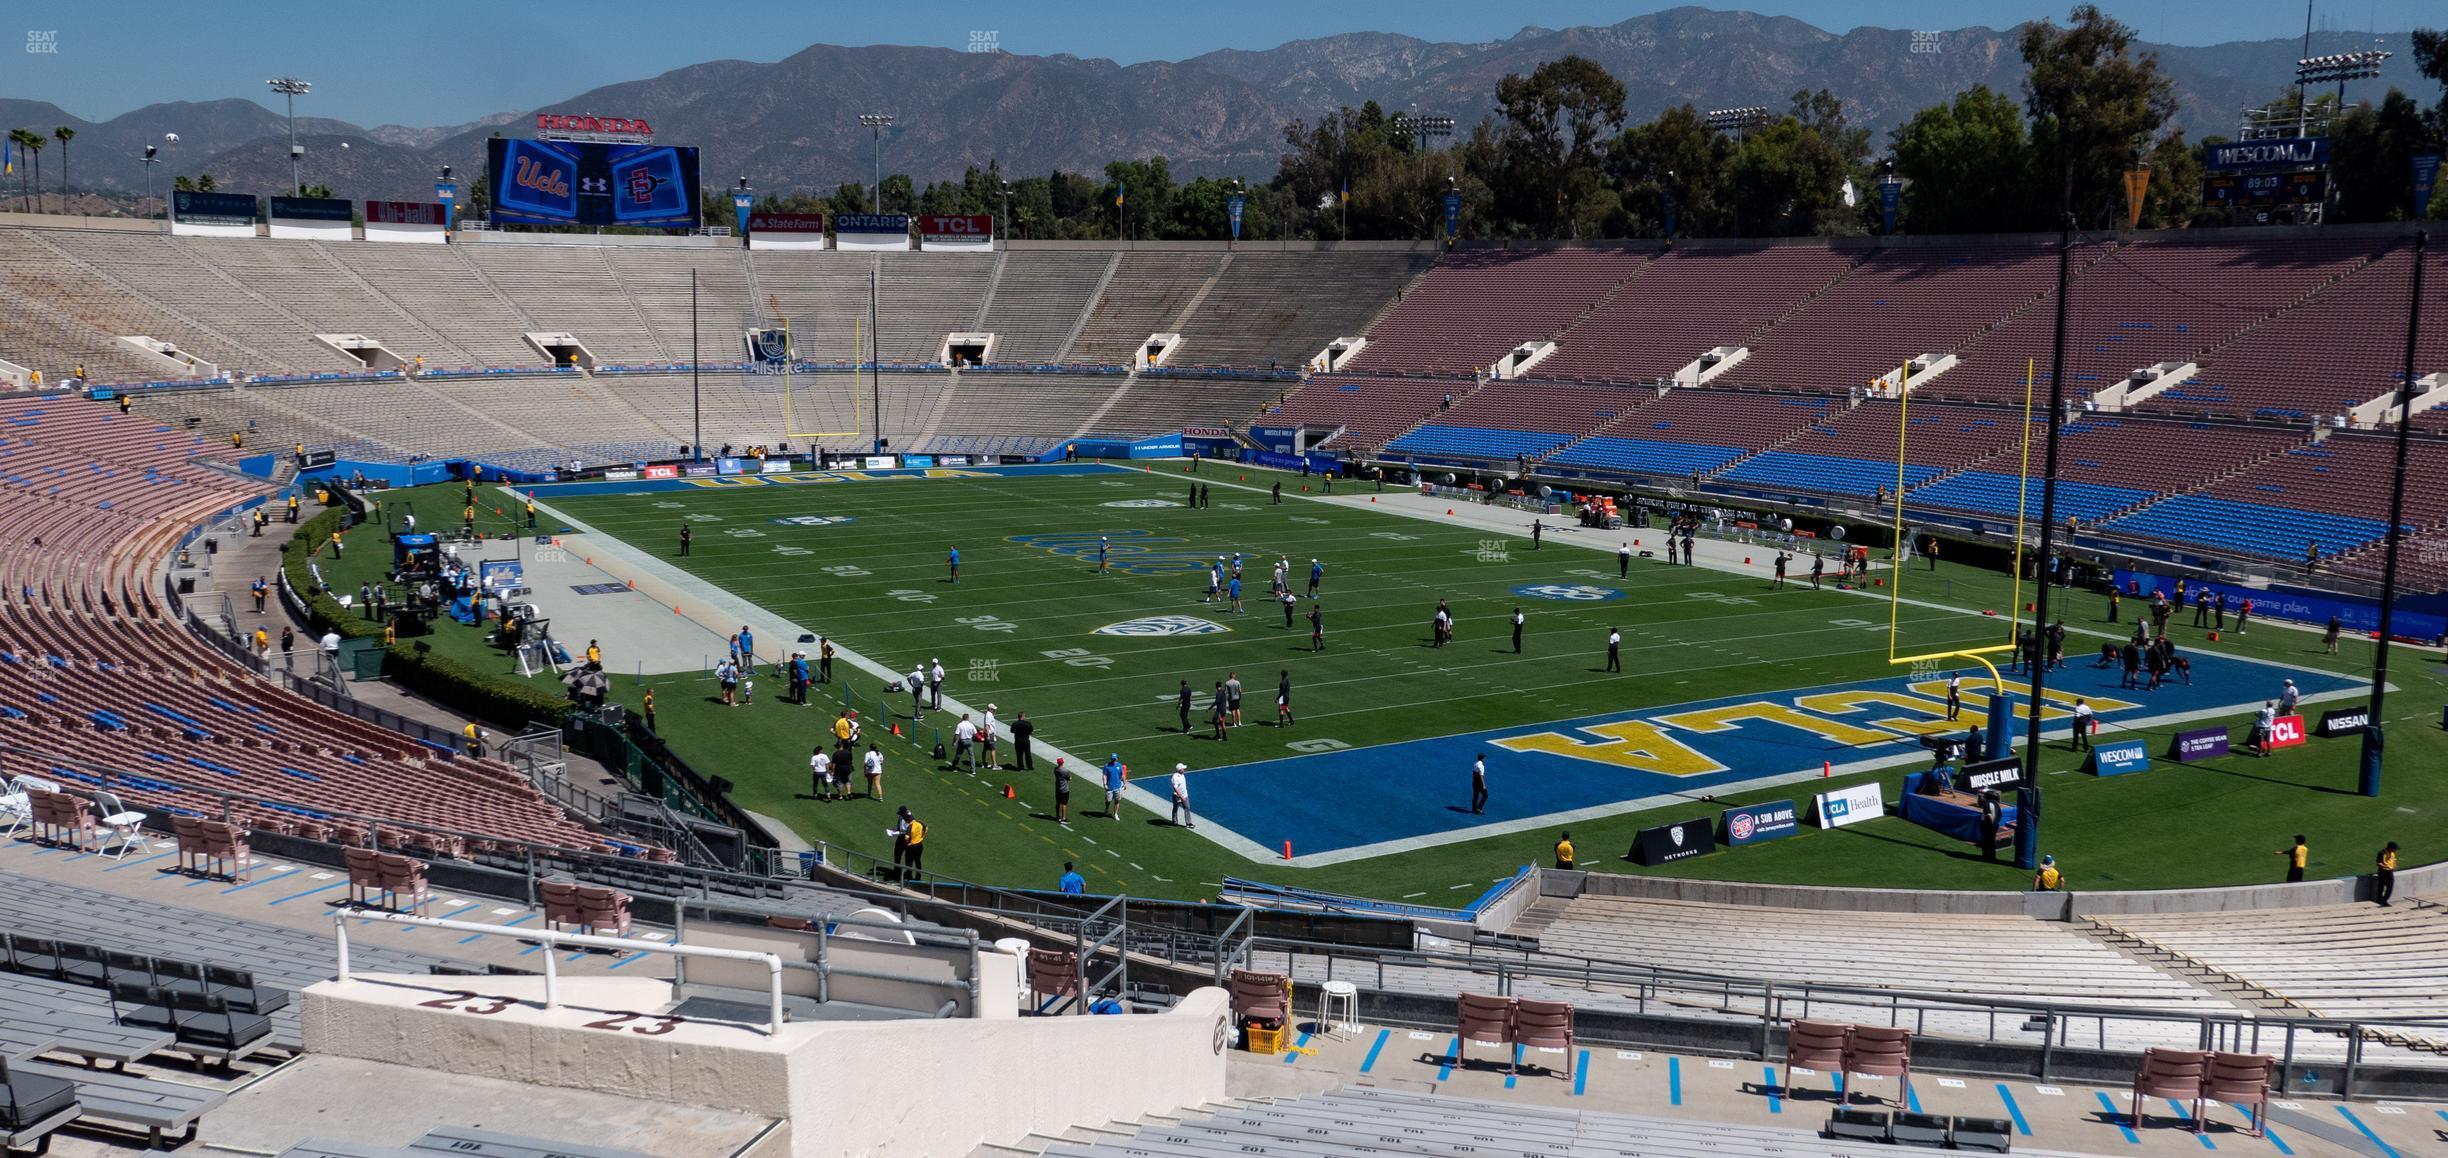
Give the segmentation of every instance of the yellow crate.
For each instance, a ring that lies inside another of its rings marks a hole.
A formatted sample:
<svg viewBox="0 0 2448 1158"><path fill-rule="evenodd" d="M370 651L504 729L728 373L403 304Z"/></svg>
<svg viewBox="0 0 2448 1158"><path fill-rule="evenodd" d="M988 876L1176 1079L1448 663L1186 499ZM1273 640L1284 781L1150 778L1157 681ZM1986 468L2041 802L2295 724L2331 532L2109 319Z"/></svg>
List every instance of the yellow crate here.
<svg viewBox="0 0 2448 1158"><path fill-rule="evenodd" d="M1252 1053L1271 1056L1283 1052L1288 1027L1267 1028L1256 1024L1250 1024L1245 1028L1247 1050Z"/></svg>

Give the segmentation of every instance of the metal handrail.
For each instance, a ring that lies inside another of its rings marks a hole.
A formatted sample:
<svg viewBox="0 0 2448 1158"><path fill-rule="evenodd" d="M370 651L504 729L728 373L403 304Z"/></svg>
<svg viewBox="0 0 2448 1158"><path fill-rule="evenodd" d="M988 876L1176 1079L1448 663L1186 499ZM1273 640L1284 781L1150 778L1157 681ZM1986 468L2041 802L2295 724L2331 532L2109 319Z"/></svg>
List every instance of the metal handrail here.
<svg viewBox="0 0 2448 1158"><path fill-rule="evenodd" d="M550 948L567 945L628 951L753 961L765 964L769 971L769 1016L767 1036L777 1035L785 1022L781 979L783 963L777 954L730 949L671 944L544 930L520 929L364 909L342 909L333 913L337 950L337 979L344 982L351 979L348 927L350 920L368 920L466 933L537 941ZM544 954L545 1009L559 1009L557 953Z"/></svg>

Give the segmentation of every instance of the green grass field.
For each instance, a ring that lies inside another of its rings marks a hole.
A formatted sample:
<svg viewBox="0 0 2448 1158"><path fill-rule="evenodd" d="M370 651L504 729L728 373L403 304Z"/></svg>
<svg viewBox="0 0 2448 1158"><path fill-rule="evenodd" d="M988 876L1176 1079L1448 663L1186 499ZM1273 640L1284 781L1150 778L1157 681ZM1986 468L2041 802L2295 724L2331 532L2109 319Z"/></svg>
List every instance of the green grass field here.
<svg viewBox="0 0 2448 1158"><path fill-rule="evenodd" d="M542 497L547 506L905 674L916 661L942 659L949 696L1037 720L1039 740L1093 763L1118 750L1142 777L1180 761L1200 770L1284 758L1325 740L1357 748L1688 702L1890 676L1885 602L1640 559L1619 583L1612 554L1353 507L1289 496L1275 506L1262 487L1282 476L1208 465L1214 507L1184 509L1187 478L1173 464L1151 474L870 481ZM1069 829L1052 823L1046 775L949 773L915 747L889 748L888 802L809 800L804 756L833 713L781 704L779 680L759 680L759 703L736 711L714 704L710 676L655 676L664 734L701 769L731 778L743 806L787 820L804 836L882 855L891 807L911 803L931 825L929 870L982 881L1049 887L1065 859L1077 862L1095 891L1200 897L1226 874L1430 903L1460 903L1525 862L1546 860L1553 829L1513 832L1306 869L1254 861L1132 808L1110 823L1083 767ZM2322 740L2267 760L2239 756L2112 779L2050 774L2044 841L2078 888L2154 887L2276 880L2276 849L2297 830L2311 837L2317 874L2360 872L2382 840L2400 840L2411 864L2448 856L2428 843L2448 796L2435 771L2448 748L2437 722L2444 689L2437 658L2402 650L2392 681L2389 781L2379 801L2354 796L2354 743ZM1973 849L1893 817L1644 870L1620 858L1637 828L1718 807L1692 803L1570 823L1585 868L1705 877L1907 887L2020 888L2027 878L2008 863L1983 863ZM1997 642L2007 578L1951 564L1908 576L1907 596L1966 609L1902 608L1905 651ZM1180 734L1171 696L1185 678L1204 699L1228 671L1248 686L1247 724L1226 743ZM2208 648L2360 676L2370 668L2368 641L2323 658L2316 635L2271 627ZM1328 650L1310 653L1304 600L1293 630L1262 596L1274 558L1290 557L1295 591L1305 591L1309 559L1324 559ZM1148 553L1245 554L1246 616L1201 601L1204 577L1171 571ZM1221 635L1095 635L1105 625L1156 615L1195 615L1230 627ZM1519 598L1516 587L1541 583L1619 587L1628 597L1595 603ZM882 680L840 662L855 704L907 711L907 696L882 697ZM1284 669L1294 680L1298 727L1273 728L1273 684ZM1425 793L1460 798L1465 767L1417 768ZM2065 611L2075 626L2103 626L2105 597L2076 592ZM1858 777L1722 795L1720 803L1789 798ZM1440 597L1457 616L1456 642L1432 649L1427 624ZM1115 573L1098 573L1092 544L1100 532L1147 551L1114 554ZM1598 672L1607 626L1624 629L1624 673ZM477 659L476 633L446 622L434 645ZM378 563L376 551L354 551L332 580L351 586ZM393 497L456 515L455 486ZM1504 624L1517 604L1531 616L1524 655L1512 655ZM1325 780L1286 807L1337 809L1337 784ZM1085 557L1015 537L1076 535ZM2043 772L2075 768L2078 757L2050 744ZM692 556L672 558L681 520L696 528ZM963 581L947 582L945 552L959 546ZM630 666L617 639L604 641L614 674ZM638 680L618 675L615 693L634 706ZM1892 801L1904 766L1880 772ZM759 640L768 657L789 641ZM2097 649L2078 635L2069 654Z"/></svg>

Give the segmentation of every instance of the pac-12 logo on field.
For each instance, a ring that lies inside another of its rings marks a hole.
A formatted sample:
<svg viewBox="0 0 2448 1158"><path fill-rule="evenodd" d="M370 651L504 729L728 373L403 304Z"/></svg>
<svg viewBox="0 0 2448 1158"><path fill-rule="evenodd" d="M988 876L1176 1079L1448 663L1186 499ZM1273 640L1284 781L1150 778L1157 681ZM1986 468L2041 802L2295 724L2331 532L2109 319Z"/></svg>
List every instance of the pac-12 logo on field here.
<svg viewBox="0 0 2448 1158"><path fill-rule="evenodd" d="M1228 627L1196 617L1185 615L1161 615L1135 619L1108 625L1095 630L1094 634L1131 637L1167 637L1218 634L1228 632Z"/></svg>
<svg viewBox="0 0 2448 1158"><path fill-rule="evenodd" d="M802 515L776 518L771 521L783 526L817 527L846 524L854 520L854 516Z"/></svg>
<svg viewBox="0 0 2448 1158"><path fill-rule="evenodd" d="M1155 498L1142 498L1104 502L1102 506L1114 508L1165 508L1179 506L1179 503L1171 500Z"/></svg>
<svg viewBox="0 0 2448 1158"><path fill-rule="evenodd" d="M1538 583L1518 586L1513 589L1514 594L1525 597L1552 600L1594 602L1622 598L1624 593L1616 589L1586 584Z"/></svg>

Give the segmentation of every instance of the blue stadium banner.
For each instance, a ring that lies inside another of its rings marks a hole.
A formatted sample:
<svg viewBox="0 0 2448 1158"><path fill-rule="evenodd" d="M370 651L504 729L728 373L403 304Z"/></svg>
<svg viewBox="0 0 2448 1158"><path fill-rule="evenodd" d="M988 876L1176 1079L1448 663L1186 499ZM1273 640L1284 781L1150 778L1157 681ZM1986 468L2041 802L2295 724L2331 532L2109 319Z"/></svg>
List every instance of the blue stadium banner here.
<svg viewBox="0 0 2448 1158"><path fill-rule="evenodd" d="M172 195L173 220L189 223L215 225L253 225L257 219L258 201L254 195L229 193L177 190Z"/></svg>
<svg viewBox="0 0 2448 1158"><path fill-rule="evenodd" d="M2414 218L2420 220L2427 216L2441 161L2441 155L2435 153L2413 156L2412 161L2414 200Z"/></svg>
<svg viewBox="0 0 2448 1158"><path fill-rule="evenodd" d="M1793 800L1780 800L1756 805L1727 808L1722 815L1725 843L1730 846L1741 846L1790 836L1799 831L1799 812Z"/></svg>
<svg viewBox="0 0 2448 1158"><path fill-rule="evenodd" d="M2131 774L2147 770L2149 763L2148 743L2144 740L2134 739L2100 744L2093 748L2082 770L2101 777Z"/></svg>
<svg viewBox="0 0 2448 1158"><path fill-rule="evenodd" d="M1230 238L1236 242L1241 235L1246 197L1238 192L1227 196L1227 207Z"/></svg>
<svg viewBox="0 0 2448 1158"><path fill-rule="evenodd" d="M698 152L693 147L495 138L488 141L488 159L494 221L515 224L695 228L701 220Z"/></svg>
<svg viewBox="0 0 2448 1158"><path fill-rule="evenodd" d="M1894 233L1902 185L1901 180L1891 177L1880 181L1880 200L1882 227L1882 235L1890 235Z"/></svg>
<svg viewBox="0 0 2448 1158"><path fill-rule="evenodd" d="M436 200L443 208L443 227L448 230L454 227L458 187L456 182L448 179L438 179L434 187Z"/></svg>
<svg viewBox="0 0 2448 1158"><path fill-rule="evenodd" d="M2298 169L2325 166L2330 162L2330 139L2326 137L2293 138L2230 142L2207 146L2205 160L2206 167L2215 171L2267 169Z"/></svg>
<svg viewBox="0 0 2448 1158"><path fill-rule="evenodd" d="M1456 191L1449 191L1443 195L1444 228L1447 243L1449 247L1457 237L1462 200L1461 194ZM1669 231L1671 236L1672 227L1670 222Z"/></svg>
<svg viewBox="0 0 2448 1158"><path fill-rule="evenodd" d="M911 221L907 214L836 214L833 221L837 247L843 249L908 249Z"/></svg>
<svg viewBox="0 0 2448 1158"><path fill-rule="evenodd" d="M346 222L353 222L354 208L352 201L343 199L273 196L269 198L270 217L281 219Z"/></svg>
<svg viewBox="0 0 2448 1158"><path fill-rule="evenodd" d="M735 213L735 231L742 235L748 234L753 204L753 195L743 190L733 193L733 205Z"/></svg>

